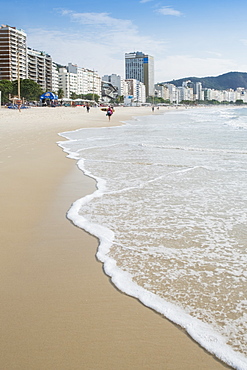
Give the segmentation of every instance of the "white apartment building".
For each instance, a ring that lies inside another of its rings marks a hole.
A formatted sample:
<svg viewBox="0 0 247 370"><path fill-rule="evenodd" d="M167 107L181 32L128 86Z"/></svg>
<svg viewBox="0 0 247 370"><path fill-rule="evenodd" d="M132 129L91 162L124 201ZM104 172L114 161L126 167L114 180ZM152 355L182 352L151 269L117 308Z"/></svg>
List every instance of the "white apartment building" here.
<svg viewBox="0 0 247 370"><path fill-rule="evenodd" d="M155 87L155 96L160 97L158 98L162 98L166 101L170 100L169 90L167 86L162 84L156 84Z"/></svg>
<svg viewBox="0 0 247 370"><path fill-rule="evenodd" d="M196 82L195 85L195 95L194 100L200 100L200 101L204 100L204 92L202 87L202 83L200 82Z"/></svg>
<svg viewBox="0 0 247 370"><path fill-rule="evenodd" d="M177 97L178 102L185 101L193 101L194 97L193 90L194 89L189 87L183 86L179 87L177 87L177 93L178 99Z"/></svg>
<svg viewBox="0 0 247 370"><path fill-rule="evenodd" d="M131 96L132 97L131 99L132 103L139 104L145 103L146 101L146 88L144 84L138 80L134 79L127 79L125 80L128 86L128 92L127 96Z"/></svg>
<svg viewBox="0 0 247 370"><path fill-rule="evenodd" d="M177 87L173 84L156 84L155 87L156 96L161 97L165 100L170 100L170 103L177 104L184 100L190 101L194 101L198 100L203 101L209 101L214 100L219 102L223 102L234 103L238 100L241 100L245 103L247 103L247 89L242 88L240 87L235 90L231 89L225 90L218 90L207 88L202 89L202 84L199 82L195 83L191 83L191 81L185 81L182 86Z"/></svg>
<svg viewBox="0 0 247 370"><path fill-rule="evenodd" d="M229 91L229 102L232 102L230 101L235 102L236 100L236 91L232 89L227 90Z"/></svg>
<svg viewBox="0 0 247 370"><path fill-rule="evenodd" d="M247 90L243 88L239 88L241 87L237 88L236 93L236 100L243 100L244 103L247 103Z"/></svg>
<svg viewBox="0 0 247 370"><path fill-rule="evenodd" d="M88 83L87 88L87 93L97 94L97 95L101 96L101 84L102 80L101 78L96 71L87 69L87 79Z"/></svg>
<svg viewBox="0 0 247 370"><path fill-rule="evenodd" d="M65 98L70 98L72 92L78 95L92 94L96 94L101 96L101 79L96 71L91 70L79 67L75 64L69 63L67 67L63 67L59 68L59 74L58 72L59 77L58 86L63 90Z"/></svg>
<svg viewBox="0 0 247 370"><path fill-rule="evenodd" d="M72 92L77 93L77 75L76 73L68 72L67 68L65 67L61 67L60 69L59 67L58 75L59 79L58 80L58 87L63 90L64 94L64 98L70 98Z"/></svg>
<svg viewBox="0 0 247 370"><path fill-rule="evenodd" d="M228 97L226 97L226 93L227 92L213 89L205 89L206 95L206 99L210 101L213 100L215 100L221 102L225 100L225 96L227 100L225 101L229 101L229 96L227 93Z"/></svg>
<svg viewBox="0 0 247 370"><path fill-rule="evenodd" d="M57 94L58 93L59 85L59 78L58 67L56 63L54 62L52 62L52 87L51 91Z"/></svg>
<svg viewBox="0 0 247 370"><path fill-rule="evenodd" d="M79 95L80 94L84 94L86 81L87 79L85 78L83 69L78 67L76 64L69 63L67 68L66 69L68 76L69 86L69 90L67 86L67 90L69 91L69 95L66 97L68 98L70 97L70 93L73 92Z"/></svg>
<svg viewBox="0 0 247 370"><path fill-rule="evenodd" d="M27 54L26 37L26 33L22 30L15 27L11 27L7 25L1 25L0 30L0 80L6 80L13 81L19 79L17 78L25 79L28 77L27 72Z"/></svg>
<svg viewBox="0 0 247 370"><path fill-rule="evenodd" d="M69 74L66 67L60 67L58 73L58 85L59 89L62 89L64 94L64 98L69 98L70 96L69 76Z"/></svg>
<svg viewBox="0 0 247 370"><path fill-rule="evenodd" d="M29 79L34 81L39 84L43 91L50 91L52 88L52 61L51 56L42 51L38 51L27 47L26 34L23 30L18 29L3 24L0 28L0 80L6 80L13 81L19 79Z"/></svg>
<svg viewBox="0 0 247 370"><path fill-rule="evenodd" d="M78 82L77 83L77 93L78 95L83 94L87 94L88 90L88 70L84 69L86 68L81 68L77 67Z"/></svg>
<svg viewBox="0 0 247 370"><path fill-rule="evenodd" d="M166 86L168 89L169 95L169 99L171 104L178 104L179 102L179 98L178 100L179 94L178 96L178 91L177 87L173 84L166 84Z"/></svg>
<svg viewBox="0 0 247 370"><path fill-rule="evenodd" d="M28 69L28 76L27 78L34 81L39 84L43 91L51 91L52 89L52 60L51 56L42 51L38 51L30 48L28 47L27 51Z"/></svg>
<svg viewBox="0 0 247 370"><path fill-rule="evenodd" d="M126 96L128 95L128 84L126 80L124 78L122 81L122 86L121 95L125 97Z"/></svg>

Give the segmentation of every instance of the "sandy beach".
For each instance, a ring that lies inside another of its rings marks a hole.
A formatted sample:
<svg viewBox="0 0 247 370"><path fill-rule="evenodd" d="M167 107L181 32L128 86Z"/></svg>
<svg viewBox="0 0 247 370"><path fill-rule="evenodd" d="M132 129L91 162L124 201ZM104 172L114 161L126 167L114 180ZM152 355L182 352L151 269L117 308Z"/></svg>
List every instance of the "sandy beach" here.
<svg viewBox="0 0 247 370"><path fill-rule="evenodd" d="M82 107L70 108L60 107L58 108L33 108L19 111L0 108L1 174L0 190L1 196L1 237L0 260L1 296L0 318L1 322L0 352L0 369L9 370L30 370L101 369L105 370L122 369L142 369L207 370L228 368L194 342L184 331L133 298L121 293L112 285L95 256L98 244L98 240L70 223L65 214L75 200L94 191L95 183L78 169L75 160L69 159L56 142L63 140L58 133L85 127L101 127L116 125L135 116L154 114L162 114L166 107L152 113L150 107L117 108L110 122L103 112L98 108L92 108L88 114Z"/></svg>

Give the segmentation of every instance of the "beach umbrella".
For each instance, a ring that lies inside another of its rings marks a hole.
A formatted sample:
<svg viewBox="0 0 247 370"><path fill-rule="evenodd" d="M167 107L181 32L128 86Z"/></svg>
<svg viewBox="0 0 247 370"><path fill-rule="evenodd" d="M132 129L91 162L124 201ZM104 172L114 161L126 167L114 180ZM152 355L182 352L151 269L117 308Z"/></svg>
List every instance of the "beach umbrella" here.
<svg viewBox="0 0 247 370"><path fill-rule="evenodd" d="M57 100L58 98L58 96L51 92L46 92L40 96L40 100L47 99L53 100Z"/></svg>

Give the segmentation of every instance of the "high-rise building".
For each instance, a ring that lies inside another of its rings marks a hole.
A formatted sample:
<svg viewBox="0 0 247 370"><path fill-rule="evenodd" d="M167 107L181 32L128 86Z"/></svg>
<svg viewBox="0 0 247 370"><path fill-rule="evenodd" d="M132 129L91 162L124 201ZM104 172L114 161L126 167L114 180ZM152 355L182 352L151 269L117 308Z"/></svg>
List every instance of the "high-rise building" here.
<svg viewBox="0 0 247 370"><path fill-rule="evenodd" d="M146 96L154 96L154 62L153 57L142 52L133 52L125 54L125 79L135 79L141 82L145 85L146 92Z"/></svg>
<svg viewBox="0 0 247 370"><path fill-rule="evenodd" d="M52 65L52 87L51 91L56 93L56 94L58 93L59 85L58 86L59 80L58 70L59 68L58 66L53 60Z"/></svg>
<svg viewBox="0 0 247 370"><path fill-rule="evenodd" d="M131 96L132 96L132 102L137 103L135 104L145 103L146 101L146 96L145 92L146 92L145 86L143 83L136 79L127 79L126 82L128 86L128 95Z"/></svg>
<svg viewBox="0 0 247 370"><path fill-rule="evenodd" d="M158 83L159 84L155 84L155 96L162 98L166 101L170 100L170 96L168 86L166 84Z"/></svg>
<svg viewBox="0 0 247 370"><path fill-rule="evenodd" d="M202 87L202 83L200 82L196 82L195 85L195 100L204 100L204 92Z"/></svg>
<svg viewBox="0 0 247 370"><path fill-rule="evenodd" d="M38 51L30 48L27 49L28 65L28 79L30 79L34 81L39 84L43 91L51 91L52 89L52 60L51 56L42 51Z"/></svg>
<svg viewBox="0 0 247 370"><path fill-rule="evenodd" d="M5 25L0 26L0 80L6 80L13 81L19 79L29 79L34 81L39 84L43 91L48 91L52 89L52 60L51 56L42 51L38 51L27 47L26 38L26 33L22 30Z"/></svg>
<svg viewBox="0 0 247 370"><path fill-rule="evenodd" d="M89 94L93 94L101 95L101 79L97 72L93 70L88 69L79 67L75 64L69 63L67 67L63 67L59 68L59 74L58 87L62 89L64 93L64 98L70 98L72 93L79 95Z"/></svg>
<svg viewBox="0 0 247 370"><path fill-rule="evenodd" d="M16 28L17 27L11 27L7 25L1 25L0 30L0 80L6 80L13 81L19 79L17 78L26 79L27 77L27 56L26 35L24 31Z"/></svg>

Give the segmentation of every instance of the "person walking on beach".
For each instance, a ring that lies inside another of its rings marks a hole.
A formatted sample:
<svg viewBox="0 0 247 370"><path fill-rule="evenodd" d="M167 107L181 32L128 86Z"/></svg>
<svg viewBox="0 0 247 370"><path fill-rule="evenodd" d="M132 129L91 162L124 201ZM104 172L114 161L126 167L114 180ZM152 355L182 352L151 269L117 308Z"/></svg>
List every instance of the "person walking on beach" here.
<svg viewBox="0 0 247 370"><path fill-rule="evenodd" d="M109 106L107 110L106 116L107 115L109 119L110 122L110 119L113 113L113 111L112 107Z"/></svg>
<svg viewBox="0 0 247 370"><path fill-rule="evenodd" d="M89 113L90 109L90 105L88 104L86 105L87 113Z"/></svg>

